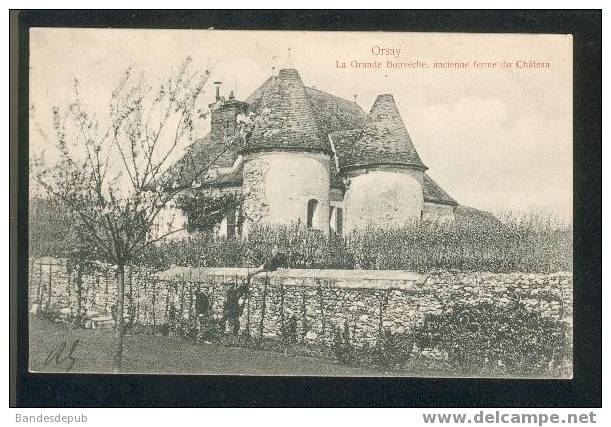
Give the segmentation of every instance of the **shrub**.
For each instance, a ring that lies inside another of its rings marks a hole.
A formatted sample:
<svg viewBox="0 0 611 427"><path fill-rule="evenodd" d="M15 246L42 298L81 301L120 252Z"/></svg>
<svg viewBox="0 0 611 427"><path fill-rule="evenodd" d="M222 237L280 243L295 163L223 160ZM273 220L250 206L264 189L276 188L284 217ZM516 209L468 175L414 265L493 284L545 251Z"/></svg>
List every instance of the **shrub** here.
<svg viewBox="0 0 611 427"><path fill-rule="evenodd" d="M168 336L170 332L170 326L168 323L164 323L159 326L159 332L160 332L162 336Z"/></svg>
<svg viewBox="0 0 611 427"><path fill-rule="evenodd" d="M434 350L446 354L449 366L459 374L535 376L547 376L560 369L570 359L570 351L566 337L565 325L553 318L527 308L522 302L500 306L485 301L474 304L458 304L443 314L428 314L413 332L416 344L420 350Z"/></svg>
<svg viewBox="0 0 611 427"><path fill-rule="evenodd" d="M32 197L29 202L29 252L30 256L42 257L40 256L65 257L67 253L73 250L72 243L72 239L67 238L71 233L71 220L69 210L55 199L39 197Z"/></svg>
<svg viewBox="0 0 611 427"><path fill-rule="evenodd" d="M297 318L292 314L285 323L282 332L282 337L286 342L293 343L297 342Z"/></svg>
<svg viewBox="0 0 611 427"><path fill-rule="evenodd" d="M380 335L373 350L372 362L377 366L385 368L402 368L406 366L411 356L414 345L414 340L411 334L403 333L394 333L384 328Z"/></svg>
<svg viewBox="0 0 611 427"><path fill-rule="evenodd" d="M221 334L219 325L211 315L203 315L198 319L199 328L199 332L198 341L207 341L209 342L218 341Z"/></svg>
<svg viewBox="0 0 611 427"><path fill-rule="evenodd" d="M290 268L345 268L353 263L353 257L341 236L329 236L318 230L307 229L302 226L295 226L257 227L251 231L247 238L241 242L249 248L243 252L247 257L246 263L253 265L259 265L263 259L269 256L274 246L286 255Z"/></svg>
<svg viewBox="0 0 611 427"><path fill-rule="evenodd" d="M497 221L470 219L458 219L454 222L428 220L396 228L384 229L373 227L355 231L346 237L346 244L355 258L355 268L366 269L404 269L422 271L434 269L453 269L465 271L480 271L507 272L511 271L538 272L572 271L572 226L556 221L552 217L540 215L524 215L506 214Z"/></svg>
<svg viewBox="0 0 611 427"><path fill-rule="evenodd" d="M334 333L333 348L334 355L341 364L351 364L355 362L356 358L356 351L352 344L350 330L348 322L343 324L343 328L334 327L333 332Z"/></svg>
<svg viewBox="0 0 611 427"><path fill-rule="evenodd" d="M458 216L455 222L428 220L393 228L370 227L354 231L344 236L330 235L300 226L254 226L245 238L219 238L208 232L196 232L183 240L168 240L152 246L133 262L162 270L174 265L212 267L255 267L268 257L274 245L286 256L289 268L356 269L380 269L426 271L441 269L450 269L464 271L519 272L552 272L572 270L572 226L541 214L522 215L504 214L498 219L483 215ZM55 248L39 246L40 255L57 255Z"/></svg>

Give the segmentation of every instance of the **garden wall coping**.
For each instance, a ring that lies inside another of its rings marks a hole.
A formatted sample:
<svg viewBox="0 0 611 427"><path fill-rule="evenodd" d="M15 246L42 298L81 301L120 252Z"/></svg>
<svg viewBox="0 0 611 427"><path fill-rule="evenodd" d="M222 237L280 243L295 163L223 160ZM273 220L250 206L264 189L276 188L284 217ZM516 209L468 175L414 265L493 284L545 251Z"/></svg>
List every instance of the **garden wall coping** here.
<svg viewBox="0 0 611 427"><path fill-rule="evenodd" d="M423 283L429 275L411 271L397 270L344 270L322 269L280 269L273 272L262 273L255 277L265 277L266 274L270 279L305 279L329 281L383 281L419 283ZM232 277L245 278L248 272L255 269L238 268L192 267L174 267L165 271L158 273L158 279L168 281L190 281L195 282L202 281L208 277Z"/></svg>

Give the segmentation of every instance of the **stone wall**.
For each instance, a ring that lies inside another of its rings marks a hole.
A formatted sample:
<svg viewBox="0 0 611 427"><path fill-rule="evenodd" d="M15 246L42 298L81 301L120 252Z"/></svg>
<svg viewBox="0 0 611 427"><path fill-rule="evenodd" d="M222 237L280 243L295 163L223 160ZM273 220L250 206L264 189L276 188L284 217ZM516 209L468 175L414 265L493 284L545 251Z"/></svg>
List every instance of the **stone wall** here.
<svg viewBox="0 0 611 427"><path fill-rule="evenodd" d="M330 344L333 339L333 330L347 323L357 346L374 343L382 328L395 332L407 332L428 313L440 313L456 303L487 301L502 305L520 300L533 310L567 323L572 331L572 273L536 274L512 273L505 274L436 272L425 274L403 271L313 270L279 270L253 278L240 323L240 331L255 337L281 337L284 325L294 322L298 339L311 344ZM176 267L160 274L134 267L128 269L126 275L126 318L136 323L155 325L167 323L171 312L186 321L194 320L196 295L203 291L211 300L213 317L220 320L227 291L233 285L243 283L247 269ZM64 266L43 261L31 263L30 298L32 303L48 304L48 284L51 283L51 306L56 309L69 307L73 314L77 309L76 275L72 273L69 280ZM83 277L83 310L102 315L111 313L116 296L116 288L112 269L103 269Z"/></svg>
<svg viewBox="0 0 611 427"><path fill-rule="evenodd" d="M37 259L31 259L29 266L29 298L31 308L37 307L44 309L50 308L54 311L61 311L65 314L75 315L79 312L90 317L108 317L113 311L113 307L116 303L117 287L114 267L102 264L95 265L79 273L75 269L69 272L65 260L47 257ZM126 268L125 283L126 288L125 305L125 317L133 315L134 321L144 324L157 324L164 321L159 311L165 309L165 305L161 304L161 299L167 295L167 286L160 286L154 271L133 266Z"/></svg>

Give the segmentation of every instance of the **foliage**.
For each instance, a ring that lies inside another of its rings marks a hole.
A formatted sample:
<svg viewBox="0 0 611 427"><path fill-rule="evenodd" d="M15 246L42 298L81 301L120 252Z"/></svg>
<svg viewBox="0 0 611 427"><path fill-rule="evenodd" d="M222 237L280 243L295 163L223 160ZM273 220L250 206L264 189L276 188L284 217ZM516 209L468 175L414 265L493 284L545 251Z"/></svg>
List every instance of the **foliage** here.
<svg viewBox="0 0 611 427"><path fill-rule="evenodd" d="M175 74L162 81L158 90L148 85L142 78L134 77L132 70L127 70L110 98L108 116L103 120L88 112L86 105L80 96L80 83L75 79L74 102L64 109L53 107L53 125L57 142L58 162L50 167L39 162L34 165L36 183L48 194L59 201L70 212L72 224L84 246L104 260L122 266L161 235L175 232L159 222L159 214L165 206L178 192L178 187L168 189L166 163L174 151L182 144L192 141L193 126L192 119L197 99L207 81L208 73L193 72L190 68L191 60L187 59Z"/></svg>
<svg viewBox="0 0 611 427"><path fill-rule="evenodd" d="M412 335L407 333L394 333L387 329L384 329L379 336L372 353L372 361L377 366L385 368L401 368L405 367L411 356L414 345L414 340Z"/></svg>
<svg viewBox="0 0 611 427"><path fill-rule="evenodd" d="M297 317L291 314L283 326L281 333L284 341L291 343L296 343L298 338L297 329Z"/></svg>
<svg viewBox="0 0 611 427"><path fill-rule="evenodd" d="M32 257L48 256L58 258L63 258L74 249L74 240L69 238L73 230L71 223L71 219L69 210L63 206L59 200L45 197L32 197L29 202L29 255Z"/></svg>
<svg viewBox="0 0 611 427"><path fill-rule="evenodd" d="M198 232L183 240L168 241L150 248L139 258L140 262L162 269L171 265L192 266L213 266L236 267L245 266L250 267L259 266L272 253L272 249L277 246L279 251L287 255L288 265L292 268L344 268L351 263L351 257L340 236L327 238L321 231L295 227L257 227L252 230L247 238L219 238L209 233Z"/></svg>
<svg viewBox="0 0 611 427"><path fill-rule="evenodd" d="M428 314L413 332L415 342L420 350L432 350L447 355L447 361L453 371L463 374L482 375L508 374L520 376L544 375L561 368L566 358L570 356L565 337L565 325L553 318L531 310L521 303L514 303L503 306L489 302L479 302L475 304L458 303L442 314Z"/></svg>
<svg viewBox="0 0 611 427"><path fill-rule="evenodd" d="M426 220L419 224L413 224L393 229L370 228L352 233L348 238L346 244L352 249L356 259L355 268L370 269L406 269L420 271L435 269L453 269L467 271L481 271L508 272L512 271L533 272L568 271L572 270L572 226L556 222L552 218L534 214L520 215L510 213L505 215L498 221L461 221L449 222Z"/></svg>
<svg viewBox="0 0 611 427"><path fill-rule="evenodd" d="M519 272L551 272L572 270L572 227L542 216L532 215L519 216L515 215L505 215L498 221L457 221L453 223L434 221L428 221L393 229L370 228L355 231L346 236L328 236L319 231L306 229L298 226L254 227L245 238L216 238L210 233L196 233L181 241L167 242L150 249L141 261L164 269L172 265L194 266L245 267L258 266L275 246L286 255L290 268L350 269L380 269L426 271L441 269L448 269L464 271Z"/></svg>
<svg viewBox="0 0 611 427"><path fill-rule="evenodd" d="M211 195L199 192L194 195L182 195L178 197L176 205L184 213L187 218L187 231L192 232L210 232L230 212L236 212L236 228L240 229L244 219L241 211L242 200L242 196L232 193L220 193L216 195Z"/></svg>
<svg viewBox="0 0 611 427"><path fill-rule="evenodd" d="M357 352L352 342L349 323L345 322L342 328L336 326L333 330L333 340L332 349L339 363L344 364L351 364L355 362L357 356Z"/></svg>
<svg viewBox="0 0 611 427"><path fill-rule="evenodd" d="M271 252L272 248L277 247L279 251L285 254L290 268L310 268L314 269L333 268L341 269L353 263L353 257L341 236L333 235L329 236L319 230L307 229L303 225L273 227L265 226L253 228L244 243L249 246L249 251L245 252L249 258L248 262L255 264Z"/></svg>

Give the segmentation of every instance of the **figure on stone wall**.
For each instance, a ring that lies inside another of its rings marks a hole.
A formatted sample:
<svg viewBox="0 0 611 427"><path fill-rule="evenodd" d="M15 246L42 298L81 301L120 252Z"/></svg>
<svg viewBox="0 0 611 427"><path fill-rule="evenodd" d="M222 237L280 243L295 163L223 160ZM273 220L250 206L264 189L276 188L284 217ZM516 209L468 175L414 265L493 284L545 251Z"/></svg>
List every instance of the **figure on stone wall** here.
<svg viewBox="0 0 611 427"><path fill-rule="evenodd" d="M248 296L250 281L258 273L275 271L279 268L284 267L288 267L288 258L285 253L280 252L277 245L274 245L271 252L271 256L264 259L260 267L255 270L248 272L246 282L239 286L233 284L227 289L225 301L223 307L223 314L219 323L221 331L225 331L227 322L229 322L233 335L237 335L240 327L240 317L243 312L244 306Z"/></svg>
<svg viewBox="0 0 611 427"><path fill-rule="evenodd" d="M247 283L249 284L252 277L260 273L265 272L270 272L275 271L279 268L288 268L289 266L288 256L284 253L279 251L278 245L274 245L271 252L271 256L264 258L261 263L260 267L255 270L248 272L247 279Z"/></svg>

